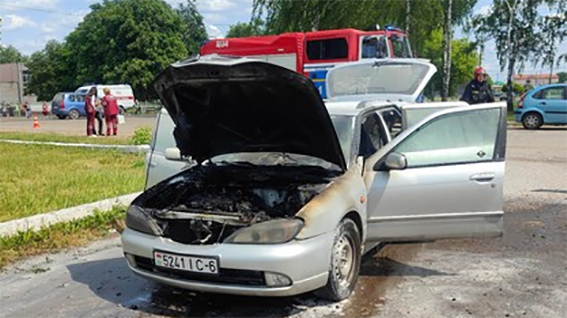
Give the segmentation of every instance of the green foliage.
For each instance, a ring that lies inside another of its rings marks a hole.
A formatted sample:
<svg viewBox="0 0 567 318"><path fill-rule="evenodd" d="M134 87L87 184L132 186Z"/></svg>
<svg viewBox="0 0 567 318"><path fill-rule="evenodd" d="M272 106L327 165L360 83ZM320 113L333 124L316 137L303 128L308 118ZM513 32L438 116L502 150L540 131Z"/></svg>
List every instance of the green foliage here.
<svg viewBox="0 0 567 318"><path fill-rule="evenodd" d="M152 132L151 127L143 126L144 127L139 127L135 129L134 134L131 138L130 140L130 144L135 145L146 145L150 144L151 140L151 134Z"/></svg>
<svg viewBox="0 0 567 318"><path fill-rule="evenodd" d="M182 40L186 47L189 55L198 54L201 45L208 37L203 21L203 17L197 10L195 0L187 0L186 5L180 4L176 10L183 22L182 28L183 28Z"/></svg>
<svg viewBox="0 0 567 318"><path fill-rule="evenodd" d="M255 18L248 23L242 23L240 22L230 26L229 30L226 36L228 38L235 38L255 36L259 36L265 33L264 23L260 18Z"/></svg>
<svg viewBox="0 0 567 318"><path fill-rule="evenodd" d="M336 0L306 0L302 1L288 0L254 0L253 17L258 18L266 18L266 32L270 34L277 34L283 32L321 30L347 28L365 29L376 24L382 25L391 24L404 28L410 28L410 41L418 56L421 56L421 49L424 42L435 31L442 27L443 6L444 0L430 0L410 1L410 16L407 20L406 6L408 1L392 0L361 0L357 2ZM452 17L453 23L459 24L469 15L477 0L461 0L453 2ZM406 26L406 21L409 21L409 26Z"/></svg>
<svg viewBox="0 0 567 318"><path fill-rule="evenodd" d="M551 16L555 13L565 19L565 11L567 7L567 0L494 0L491 6L491 13L486 15L480 15L473 17L471 25L475 32L493 39L496 43L497 56L502 70L507 69L507 84L511 85L514 72L519 69L521 70L528 61L536 62L540 61L545 64L553 65L555 53L555 43L562 36L555 26L539 13L539 9L545 6ZM512 93L508 92L508 111L513 109Z"/></svg>
<svg viewBox="0 0 567 318"><path fill-rule="evenodd" d="M71 34L67 38L67 44L76 58L76 83L92 82L112 84L121 83L129 83L133 88L138 98L144 99L154 91L149 86L156 74L172 62L187 56L187 50L183 41L183 22L178 14L162 0L122 0L120 1L105 1L101 4L95 4L91 6L91 11Z"/></svg>
<svg viewBox="0 0 567 318"><path fill-rule="evenodd" d="M567 81L567 72L560 72L556 74L558 75L559 78L558 81L560 83L566 83Z"/></svg>
<svg viewBox="0 0 567 318"><path fill-rule="evenodd" d="M9 63L26 62L27 60L26 56L22 55L16 48L10 45L6 47L0 45L0 64Z"/></svg>
<svg viewBox="0 0 567 318"><path fill-rule="evenodd" d="M164 0L106 0L101 3L93 4L89 13L73 32L69 34L65 43L49 42L43 50L33 54L29 66L32 79L27 92L37 94L40 99L48 100L59 91L72 91L78 86L88 83L99 83L112 84L127 83L131 85L138 99L145 100L154 95L153 89L150 85L158 72L174 61L187 57L189 49L194 50L205 36L202 19L194 9L193 1L188 1L186 6L181 5L177 11L172 9Z"/></svg>
<svg viewBox="0 0 567 318"><path fill-rule="evenodd" d="M519 95L523 94L526 90L527 89L523 86L517 83L512 83L513 90L514 94ZM507 85L505 84L503 85L502 86L501 91L506 93L507 91L508 93Z"/></svg>
<svg viewBox="0 0 567 318"><path fill-rule="evenodd" d="M467 84L472 78L473 73L478 60L475 44L466 39L458 39L452 41L452 48L451 71L449 91L449 96L455 96L458 86ZM442 84L442 75L439 71L442 67L442 58L443 54L441 49L442 43L442 30L438 29L432 33L431 37L424 42L422 57L429 59L438 68L438 72L432 78L426 91L426 95L430 98L434 98L434 92L440 91Z"/></svg>
<svg viewBox="0 0 567 318"><path fill-rule="evenodd" d="M32 54L29 61L26 65L32 75L30 80L27 85L27 92L38 95L38 100L50 100L57 92L64 91L74 91L77 86L73 76L75 70L73 53L66 44L51 40L46 45L44 49L38 52Z"/></svg>

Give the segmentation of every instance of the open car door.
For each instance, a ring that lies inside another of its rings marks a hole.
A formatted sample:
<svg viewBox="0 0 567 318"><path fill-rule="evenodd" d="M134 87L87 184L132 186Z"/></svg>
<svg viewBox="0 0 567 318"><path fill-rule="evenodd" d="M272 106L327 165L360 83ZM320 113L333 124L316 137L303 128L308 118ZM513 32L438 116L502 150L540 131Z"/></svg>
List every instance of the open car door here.
<svg viewBox="0 0 567 318"><path fill-rule="evenodd" d="M503 213L503 186L505 162L506 130L506 106L503 102L465 107L446 107L413 124L366 161L365 180L368 191L368 241L410 241L479 236L501 236Z"/></svg>

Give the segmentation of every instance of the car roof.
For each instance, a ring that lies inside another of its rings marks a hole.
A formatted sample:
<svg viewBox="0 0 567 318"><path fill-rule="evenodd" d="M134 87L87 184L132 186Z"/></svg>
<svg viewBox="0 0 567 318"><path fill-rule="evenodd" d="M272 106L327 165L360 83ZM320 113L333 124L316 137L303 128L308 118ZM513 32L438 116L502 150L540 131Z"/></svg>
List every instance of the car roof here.
<svg viewBox="0 0 567 318"><path fill-rule="evenodd" d="M542 85L535 87L534 86L534 91L552 87L567 87L567 83L554 83L552 84L548 84Z"/></svg>

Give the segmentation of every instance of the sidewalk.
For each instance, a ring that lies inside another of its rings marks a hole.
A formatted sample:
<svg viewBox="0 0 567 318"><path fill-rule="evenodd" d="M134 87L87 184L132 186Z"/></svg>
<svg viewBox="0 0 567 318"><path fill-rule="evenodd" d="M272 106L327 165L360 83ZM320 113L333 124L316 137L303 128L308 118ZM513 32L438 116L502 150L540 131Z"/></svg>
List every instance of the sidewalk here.
<svg viewBox="0 0 567 318"><path fill-rule="evenodd" d="M119 205L126 206L130 204L141 192L137 192L117 197L68 208L42 214L0 223L0 236L8 236L16 234L19 231L38 230L42 227L48 226L56 223L68 221L85 217L94 214L95 210L104 211L112 209L113 206Z"/></svg>

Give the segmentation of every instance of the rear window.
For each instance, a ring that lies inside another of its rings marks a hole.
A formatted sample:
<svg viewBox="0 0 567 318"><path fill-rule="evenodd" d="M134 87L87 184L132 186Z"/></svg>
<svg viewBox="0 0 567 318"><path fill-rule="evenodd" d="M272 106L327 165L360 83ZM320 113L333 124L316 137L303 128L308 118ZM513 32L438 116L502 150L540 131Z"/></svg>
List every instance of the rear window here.
<svg viewBox="0 0 567 318"><path fill-rule="evenodd" d="M62 98L63 98L63 94L59 93L55 95L52 100L55 102L61 102Z"/></svg>
<svg viewBox="0 0 567 318"><path fill-rule="evenodd" d="M348 46L346 38L336 38L334 39L315 40L307 41L307 56L309 60L325 60L344 59L348 57Z"/></svg>

